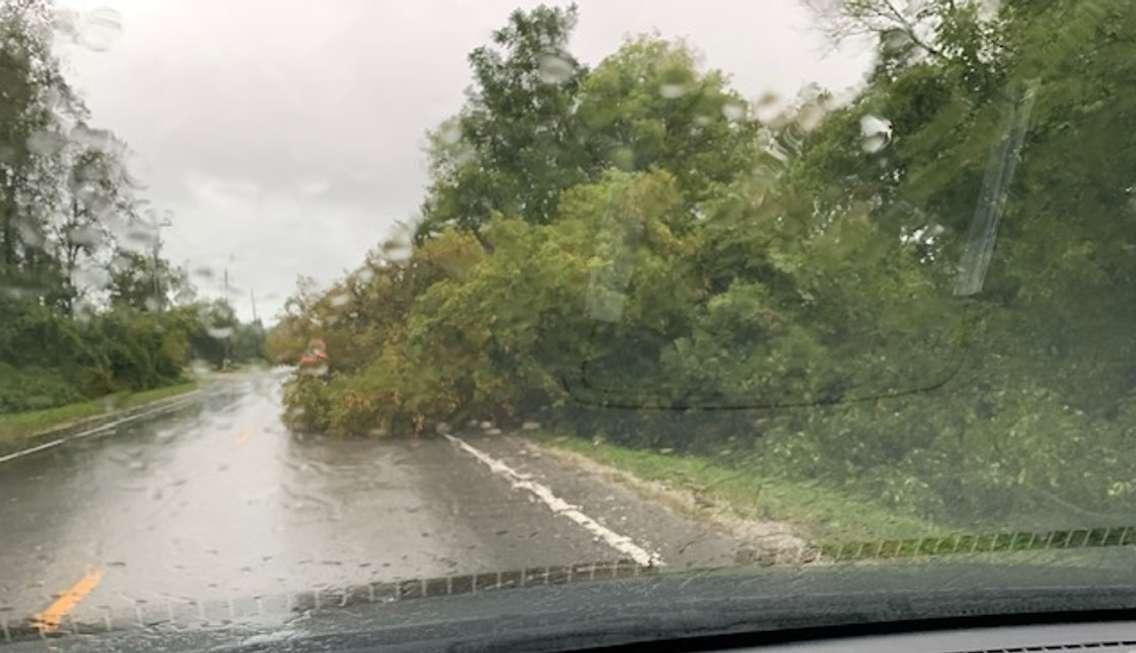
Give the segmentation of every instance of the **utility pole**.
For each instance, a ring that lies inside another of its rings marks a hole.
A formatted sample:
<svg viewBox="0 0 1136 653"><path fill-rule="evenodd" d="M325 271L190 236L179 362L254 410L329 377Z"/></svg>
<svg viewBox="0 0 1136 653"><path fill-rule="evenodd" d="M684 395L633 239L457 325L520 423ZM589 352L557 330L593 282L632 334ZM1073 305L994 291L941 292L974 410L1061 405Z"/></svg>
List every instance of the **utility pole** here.
<svg viewBox="0 0 1136 653"><path fill-rule="evenodd" d="M256 309L254 289L250 288L250 299L252 314L252 319L255 324L258 320Z"/></svg>
<svg viewBox="0 0 1136 653"><path fill-rule="evenodd" d="M233 332L232 330L224 340L223 351L223 368L228 366L230 360L232 355ZM224 286L224 292L222 300L227 307L232 307L229 300L229 272L227 266L224 270L223 280Z"/></svg>
<svg viewBox="0 0 1136 653"><path fill-rule="evenodd" d="M165 299L164 294L161 289L161 284L159 270L159 266L161 243L160 231L162 228L172 226L172 220L168 212L160 219L155 215L151 215L151 220L150 225L153 230L152 259L152 280L154 299L156 306L156 312L161 312L164 307Z"/></svg>

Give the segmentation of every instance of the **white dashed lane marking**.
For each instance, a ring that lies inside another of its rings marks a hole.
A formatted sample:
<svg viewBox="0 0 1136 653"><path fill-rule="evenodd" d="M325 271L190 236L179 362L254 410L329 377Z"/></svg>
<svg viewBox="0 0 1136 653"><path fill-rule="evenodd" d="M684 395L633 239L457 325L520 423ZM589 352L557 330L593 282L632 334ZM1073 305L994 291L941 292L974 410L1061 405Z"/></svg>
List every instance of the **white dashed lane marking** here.
<svg viewBox="0 0 1136 653"><path fill-rule="evenodd" d="M658 554L650 552L639 546L629 537L614 532L583 513L576 507L559 498L546 486L533 480L527 475L516 471L503 462L472 446L460 438L446 434L446 438L460 449L471 455L489 467L492 472L507 479L514 488L527 490L539 499L555 514L568 518L593 534L613 548L642 566L662 566L663 563Z"/></svg>

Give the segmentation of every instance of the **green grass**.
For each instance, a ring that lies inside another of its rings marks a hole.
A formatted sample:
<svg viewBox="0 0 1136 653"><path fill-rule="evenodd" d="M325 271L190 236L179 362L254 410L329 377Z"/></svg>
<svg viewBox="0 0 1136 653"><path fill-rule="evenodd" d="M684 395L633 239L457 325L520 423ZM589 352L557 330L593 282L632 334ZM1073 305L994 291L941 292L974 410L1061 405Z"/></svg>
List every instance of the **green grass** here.
<svg viewBox="0 0 1136 653"><path fill-rule="evenodd" d="M89 401L64 405L48 409L0 415L0 443L27 438L50 428L108 412L126 409L191 391L197 387L195 381L132 393L118 393Z"/></svg>
<svg viewBox="0 0 1136 653"><path fill-rule="evenodd" d="M723 464L706 457L628 448L606 443L597 444L577 437L538 435L538 439L546 445L580 454L644 480L667 482L673 487L692 491L729 508L739 517L785 522L795 527L800 534L817 544L839 544L850 542L945 536L949 530L918 517L833 488L764 474Z"/></svg>

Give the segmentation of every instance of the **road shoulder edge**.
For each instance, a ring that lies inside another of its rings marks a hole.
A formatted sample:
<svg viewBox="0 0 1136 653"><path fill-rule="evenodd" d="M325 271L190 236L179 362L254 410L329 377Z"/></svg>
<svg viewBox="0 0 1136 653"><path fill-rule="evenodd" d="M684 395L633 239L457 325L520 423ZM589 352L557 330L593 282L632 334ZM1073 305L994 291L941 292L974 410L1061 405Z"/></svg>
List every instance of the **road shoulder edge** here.
<svg viewBox="0 0 1136 653"><path fill-rule="evenodd" d="M577 452L556 446L554 442L522 435L510 436L562 463L628 488L644 500L657 503L688 519L706 524L751 546L749 550L739 552L739 562L753 562L779 559L785 556L795 558L816 547L797 527L787 522L756 520L738 516L731 506L712 501L691 491L670 486L661 482L642 478L627 470L619 468Z"/></svg>
<svg viewBox="0 0 1136 653"><path fill-rule="evenodd" d="M29 435L15 437L0 442L0 464L40 450L56 446L98 430L173 408L201 394L202 388L196 387L174 395L165 397L128 408L108 412L56 425Z"/></svg>

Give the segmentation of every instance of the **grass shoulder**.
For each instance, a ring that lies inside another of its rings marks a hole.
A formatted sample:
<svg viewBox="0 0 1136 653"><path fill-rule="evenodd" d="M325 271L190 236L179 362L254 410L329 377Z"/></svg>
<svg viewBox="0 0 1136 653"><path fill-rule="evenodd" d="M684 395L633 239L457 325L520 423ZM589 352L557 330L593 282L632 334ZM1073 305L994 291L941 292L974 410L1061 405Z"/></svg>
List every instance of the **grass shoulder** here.
<svg viewBox="0 0 1136 653"><path fill-rule="evenodd" d="M189 392L197 388L197 383L193 381L136 392L122 392L83 402L68 404L47 409L0 415L0 442L29 438L48 429L111 412L128 409Z"/></svg>
<svg viewBox="0 0 1136 653"><path fill-rule="evenodd" d="M660 482L680 490L690 491L710 502L725 506L740 519L782 522L791 526L800 535L817 544L830 544L887 539L928 537L947 535L947 529L914 515L905 513L838 489L740 468L708 457L632 448L570 436L545 433L532 435L543 445L579 454L644 481Z"/></svg>

